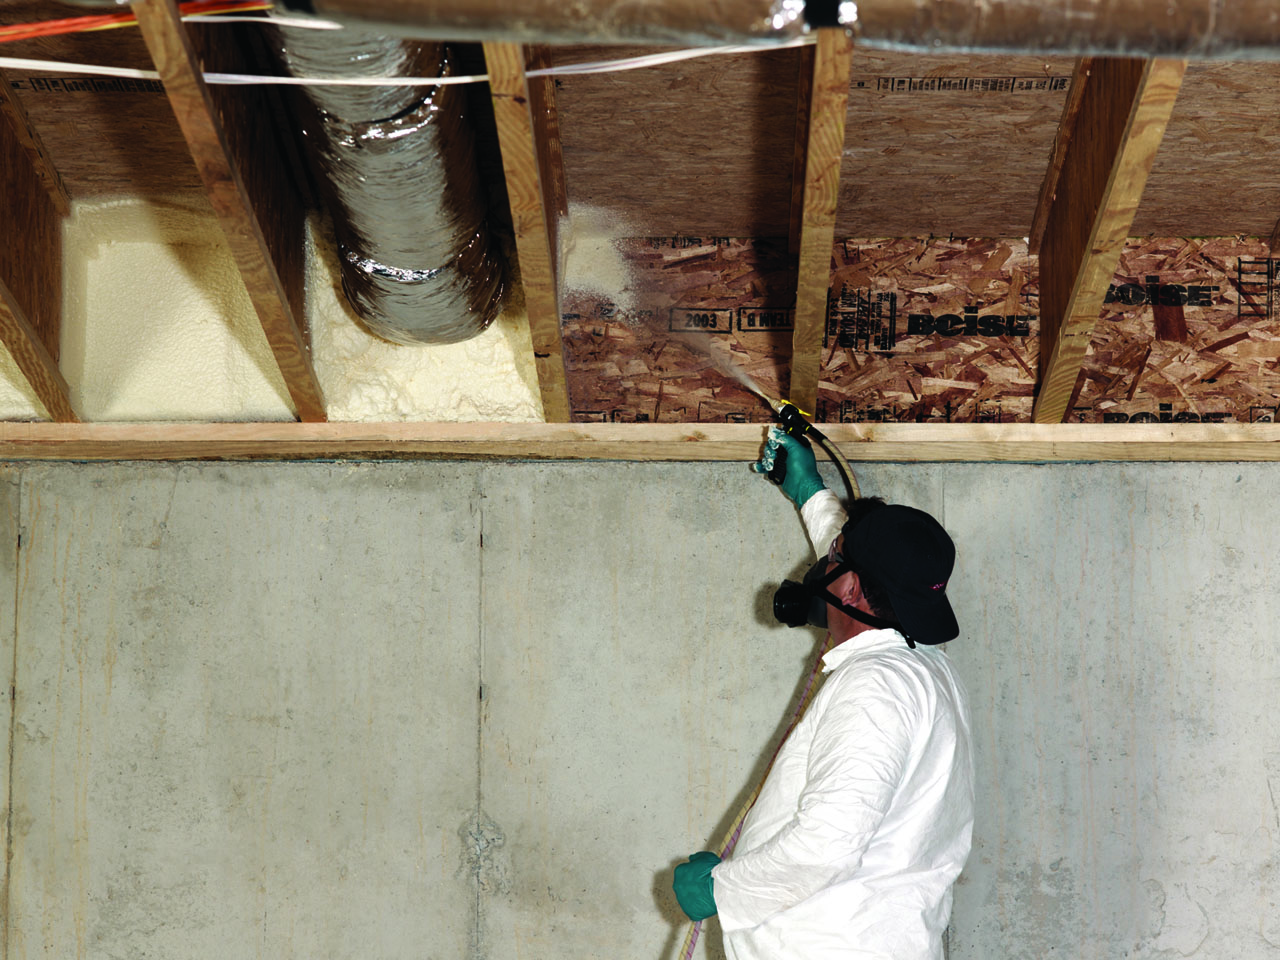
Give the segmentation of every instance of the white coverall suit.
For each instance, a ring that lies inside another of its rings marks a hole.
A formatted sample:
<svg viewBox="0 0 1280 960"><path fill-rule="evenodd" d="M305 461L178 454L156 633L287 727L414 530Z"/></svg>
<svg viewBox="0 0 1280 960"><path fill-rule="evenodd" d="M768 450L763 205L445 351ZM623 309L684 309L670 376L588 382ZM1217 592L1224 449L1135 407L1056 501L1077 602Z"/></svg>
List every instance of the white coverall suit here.
<svg viewBox="0 0 1280 960"><path fill-rule="evenodd" d="M713 867L714 895L729 960L942 960L942 935L950 917L953 884L969 854L973 819L973 780L968 712L964 690L946 654L937 646L909 648L898 630L881 629L862 632L828 652L822 661L826 677L806 713L783 745L730 858ZM822 553L838 534L846 516L835 494L824 490L806 502L801 512L814 546Z"/></svg>

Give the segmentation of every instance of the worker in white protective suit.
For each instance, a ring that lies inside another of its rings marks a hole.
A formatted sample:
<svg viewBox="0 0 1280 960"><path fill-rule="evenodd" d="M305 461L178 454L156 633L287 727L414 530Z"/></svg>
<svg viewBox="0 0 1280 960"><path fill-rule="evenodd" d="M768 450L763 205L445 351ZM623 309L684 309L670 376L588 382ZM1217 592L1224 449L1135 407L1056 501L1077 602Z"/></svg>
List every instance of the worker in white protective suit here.
<svg viewBox="0 0 1280 960"><path fill-rule="evenodd" d="M782 490L798 505L813 546L826 558L818 578L806 578L826 600L826 618L833 646L823 659L824 682L780 751L729 857L703 851L677 867L673 887L683 910L695 921L718 913L728 960L941 960L954 883L970 850L974 808L969 718L963 686L940 645L960 632L945 592L954 562L954 545L944 529L928 513L872 498L854 501L850 517L820 479L809 443L774 429L756 470L778 477L774 458L785 449Z"/></svg>

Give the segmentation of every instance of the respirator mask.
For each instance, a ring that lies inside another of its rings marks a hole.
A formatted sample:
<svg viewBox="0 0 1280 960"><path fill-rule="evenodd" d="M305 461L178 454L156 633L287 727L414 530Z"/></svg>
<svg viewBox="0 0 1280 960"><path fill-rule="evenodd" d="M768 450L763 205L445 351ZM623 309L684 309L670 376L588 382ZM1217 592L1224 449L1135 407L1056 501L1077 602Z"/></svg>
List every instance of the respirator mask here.
<svg viewBox="0 0 1280 960"><path fill-rule="evenodd" d="M774 616L780 622L790 627L811 626L827 629L827 606L834 606L851 617L875 628L901 628L897 622L879 617L845 604L829 589L833 583L852 569L836 550L834 542L830 554L814 563L800 582L784 580L775 593L773 602Z"/></svg>

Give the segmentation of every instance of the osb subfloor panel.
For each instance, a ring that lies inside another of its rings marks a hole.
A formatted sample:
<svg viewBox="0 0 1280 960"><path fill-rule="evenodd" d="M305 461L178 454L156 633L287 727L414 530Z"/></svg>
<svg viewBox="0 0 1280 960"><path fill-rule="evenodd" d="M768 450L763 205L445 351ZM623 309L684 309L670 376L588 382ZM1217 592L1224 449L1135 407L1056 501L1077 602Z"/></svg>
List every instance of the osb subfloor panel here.
<svg viewBox="0 0 1280 960"><path fill-rule="evenodd" d="M925 240L842 241L835 245L817 417L822 422L1029 422L1040 353L1037 263L1020 240ZM577 421L711 422L768 420L770 411L745 386L748 380L773 397L786 391L793 325L794 260L779 241L716 238L650 238L619 242L632 274L629 288L612 298L570 292L563 325L573 417ZM1280 267L1261 240L1133 240L1126 246L1080 378L1071 419L1083 422L1270 422L1280 401L1280 321L1276 316L1276 282Z"/></svg>
<svg viewBox="0 0 1280 960"><path fill-rule="evenodd" d="M70 194L75 198L116 195L155 195L200 189L199 176L159 81L73 75L63 70L37 71L24 68L5 72L37 129ZM136 28L123 28L3 44L3 56L137 69L154 69L142 36ZM93 14L83 6L22 0L8 0L0 5L0 23L20 23Z"/></svg>
<svg viewBox="0 0 1280 960"><path fill-rule="evenodd" d="M1280 85L1280 62L1233 63L1190 63L1131 229L1135 236L1270 236L1280 214L1280 169L1265 160L1280 151L1280 110L1276 101Z"/></svg>
<svg viewBox="0 0 1280 960"><path fill-rule="evenodd" d="M558 78L556 94L570 203L606 206L633 225L634 234L784 236L788 230L800 54L794 50L707 57L622 73ZM940 56L858 49L852 63L836 236L1026 236L1076 62L1069 57ZM1133 226L1134 236L1269 236L1280 213L1280 172L1271 161L1280 147L1280 63L1213 63L1190 64ZM652 53L652 48L562 47L553 51L558 64Z"/></svg>
<svg viewBox="0 0 1280 960"><path fill-rule="evenodd" d="M571 293L565 299L563 329L571 407L575 420L629 422L724 422L769 420L769 410L734 375L748 378L771 396L778 396L789 375L796 268L783 240L735 240L717 238L650 238L618 242L631 274L631 285L614 299Z"/></svg>
<svg viewBox="0 0 1280 960"><path fill-rule="evenodd" d="M848 102L836 236L1022 236L1028 233L1076 61L1065 57L935 56L855 49Z"/></svg>

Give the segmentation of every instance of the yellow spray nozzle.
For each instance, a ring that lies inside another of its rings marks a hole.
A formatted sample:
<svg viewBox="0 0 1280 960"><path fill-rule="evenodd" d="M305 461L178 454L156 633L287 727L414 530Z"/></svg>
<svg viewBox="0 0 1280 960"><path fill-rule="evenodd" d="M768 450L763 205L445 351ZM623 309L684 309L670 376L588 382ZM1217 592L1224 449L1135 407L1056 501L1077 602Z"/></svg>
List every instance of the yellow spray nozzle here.
<svg viewBox="0 0 1280 960"><path fill-rule="evenodd" d="M775 415L785 431L792 436L800 436L808 433L815 432L810 419L811 415L808 415L796 405L790 401L781 402L775 409Z"/></svg>
<svg viewBox="0 0 1280 960"><path fill-rule="evenodd" d="M775 398L762 392L758 392L758 396L768 404L775 414L782 415L783 411L788 407L796 411L807 418L812 419L812 414L804 411L791 401Z"/></svg>

